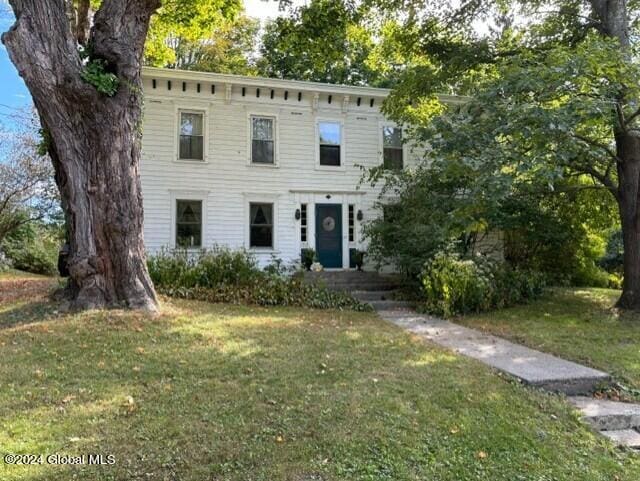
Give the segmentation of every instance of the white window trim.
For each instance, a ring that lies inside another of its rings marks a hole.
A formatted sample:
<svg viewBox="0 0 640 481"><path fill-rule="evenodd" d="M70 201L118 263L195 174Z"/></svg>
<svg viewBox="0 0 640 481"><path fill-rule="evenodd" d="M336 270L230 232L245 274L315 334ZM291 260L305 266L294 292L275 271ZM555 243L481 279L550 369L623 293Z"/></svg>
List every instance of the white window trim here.
<svg viewBox="0 0 640 481"><path fill-rule="evenodd" d="M185 250L196 252L206 248L208 236L207 235L207 205L208 191L190 191L186 190L182 191L172 191L170 193L170 200L171 204L170 208L171 218L170 232L171 230L170 246L174 249L178 248L176 244L176 240L177 204L177 200L185 200L202 201L201 247L188 248Z"/></svg>
<svg viewBox="0 0 640 481"><path fill-rule="evenodd" d="M279 253L278 244L279 239L278 232L278 195L268 194L262 194L244 193L244 213L243 217L245 226L244 225L245 240L244 244L246 249L256 254L264 253L269 254L271 253ZM272 247L250 247L250 203L268 203L273 205L273 218Z"/></svg>
<svg viewBox="0 0 640 481"><path fill-rule="evenodd" d="M400 128L402 133L402 138L403 142L402 144L403 166L403 170L405 170L407 166L408 152L408 146L405 140L405 128L393 122L385 121L379 123L378 131L379 143L379 149L378 153L379 157L379 165L383 167L384 161L384 142L383 129L386 127Z"/></svg>
<svg viewBox="0 0 640 481"><path fill-rule="evenodd" d="M186 105L175 105L174 126L174 162L188 164L192 165L205 164L209 162L208 150L209 144L209 110L208 106ZM182 112L187 113L203 114L203 159L181 159L179 150L180 148L180 117Z"/></svg>
<svg viewBox="0 0 640 481"><path fill-rule="evenodd" d="M249 111L247 114L247 165L259 168L279 168L279 118L278 114L273 112L253 111ZM272 118L274 122L273 130L274 140L274 160L273 164L252 163L252 117Z"/></svg>
<svg viewBox="0 0 640 481"><path fill-rule="evenodd" d="M317 117L315 121L315 170L342 171L346 171L346 148L344 119L339 117ZM338 123L340 126L341 139L340 148L340 166L328 166L320 164L320 140L319 123Z"/></svg>

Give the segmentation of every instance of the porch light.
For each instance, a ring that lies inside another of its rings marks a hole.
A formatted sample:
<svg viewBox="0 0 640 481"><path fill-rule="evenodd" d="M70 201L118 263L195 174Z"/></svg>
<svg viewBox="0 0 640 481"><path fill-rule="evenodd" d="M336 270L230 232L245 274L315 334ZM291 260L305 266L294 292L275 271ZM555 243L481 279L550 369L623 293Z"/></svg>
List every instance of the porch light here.
<svg viewBox="0 0 640 481"><path fill-rule="evenodd" d="M295 214L295 218L296 220L300 220L301 216L301 212L300 209L296 209Z"/></svg>
<svg viewBox="0 0 640 481"><path fill-rule="evenodd" d="M357 219L358 221L362 221L363 219L363 214L362 210L358 210L357 215Z"/></svg>

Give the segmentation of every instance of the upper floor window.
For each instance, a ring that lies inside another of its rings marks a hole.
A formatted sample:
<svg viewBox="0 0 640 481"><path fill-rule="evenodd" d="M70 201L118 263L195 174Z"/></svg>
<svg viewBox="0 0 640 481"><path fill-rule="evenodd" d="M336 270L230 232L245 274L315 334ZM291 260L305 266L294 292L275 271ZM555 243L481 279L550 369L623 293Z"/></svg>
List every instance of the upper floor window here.
<svg viewBox="0 0 640 481"><path fill-rule="evenodd" d="M185 111L180 111L179 146L179 160L204 160L204 113Z"/></svg>
<svg viewBox="0 0 640 481"><path fill-rule="evenodd" d="M251 162L259 164L275 164L275 144L274 129L275 119L271 117L265 117L251 116Z"/></svg>
<svg viewBox="0 0 640 481"><path fill-rule="evenodd" d="M339 122L333 122L323 121L318 123L319 147L319 164L322 166L341 166L341 153L342 127Z"/></svg>
<svg viewBox="0 0 640 481"><path fill-rule="evenodd" d="M185 248L198 248L202 246L202 200L176 200L176 247Z"/></svg>
<svg viewBox="0 0 640 481"><path fill-rule="evenodd" d="M383 140L383 165L385 169L402 170L403 166L403 156L402 133L402 129L397 127L384 126L382 130Z"/></svg>
<svg viewBox="0 0 640 481"><path fill-rule="evenodd" d="M273 203L250 203L250 248L273 248Z"/></svg>

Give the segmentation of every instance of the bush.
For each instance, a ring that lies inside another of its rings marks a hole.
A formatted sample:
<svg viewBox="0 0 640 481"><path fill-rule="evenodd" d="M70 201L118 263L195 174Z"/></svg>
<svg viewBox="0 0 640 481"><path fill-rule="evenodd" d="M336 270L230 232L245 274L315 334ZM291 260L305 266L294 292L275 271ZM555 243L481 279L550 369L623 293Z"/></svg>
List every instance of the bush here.
<svg viewBox="0 0 640 481"><path fill-rule="evenodd" d="M543 275L530 271L521 271L513 269L505 263L496 262L482 256L464 259L458 254L447 252L438 252L425 266L421 276L423 301L425 310L434 314L448 316L505 307L538 297L542 294L545 283Z"/></svg>
<svg viewBox="0 0 640 481"><path fill-rule="evenodd" d="M621 273L623 270L623 243L622 232L619 228L609 234L604 255L602 257L599 262L600 266L609 272L614 272Z"/></svg>
<svg viewBox="0 0 640 481"><path fill-rule="evenodd" d="M57 274L57 261L58 253L61 242L61 231L59 226L53 225L28 224L14 232L3 241L2 248L8 262L13 268L37 274L52 275Z"/></svg>
<svg viewBox="0 0 640 481"><path fill-rule="evenodd" d="M305 283L300 275L288 275L280 259L276 259L264 270L260 269L254 257L244 250L235 251L224 248L216 248L193 255L183 251L172 251L164 250L148 259L149 273L158 292L174 297L239 304L252 304L266 306L293 306L326 309L347 309L363 311L371 309L345 293L334 292L322 287Z"/></svg>

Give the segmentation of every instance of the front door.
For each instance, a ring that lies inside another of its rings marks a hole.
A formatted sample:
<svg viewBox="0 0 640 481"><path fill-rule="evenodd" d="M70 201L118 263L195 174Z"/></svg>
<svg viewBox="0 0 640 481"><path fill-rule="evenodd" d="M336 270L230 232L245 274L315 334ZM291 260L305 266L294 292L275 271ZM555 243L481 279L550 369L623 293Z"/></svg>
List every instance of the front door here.
<svg viewBox="0 0 640 481"><path fill-rule="evenodd" d="M326 268L342 268L342 205L338 204L317 204L315 213L316 223L316 251L319 262Z"/></svg>

